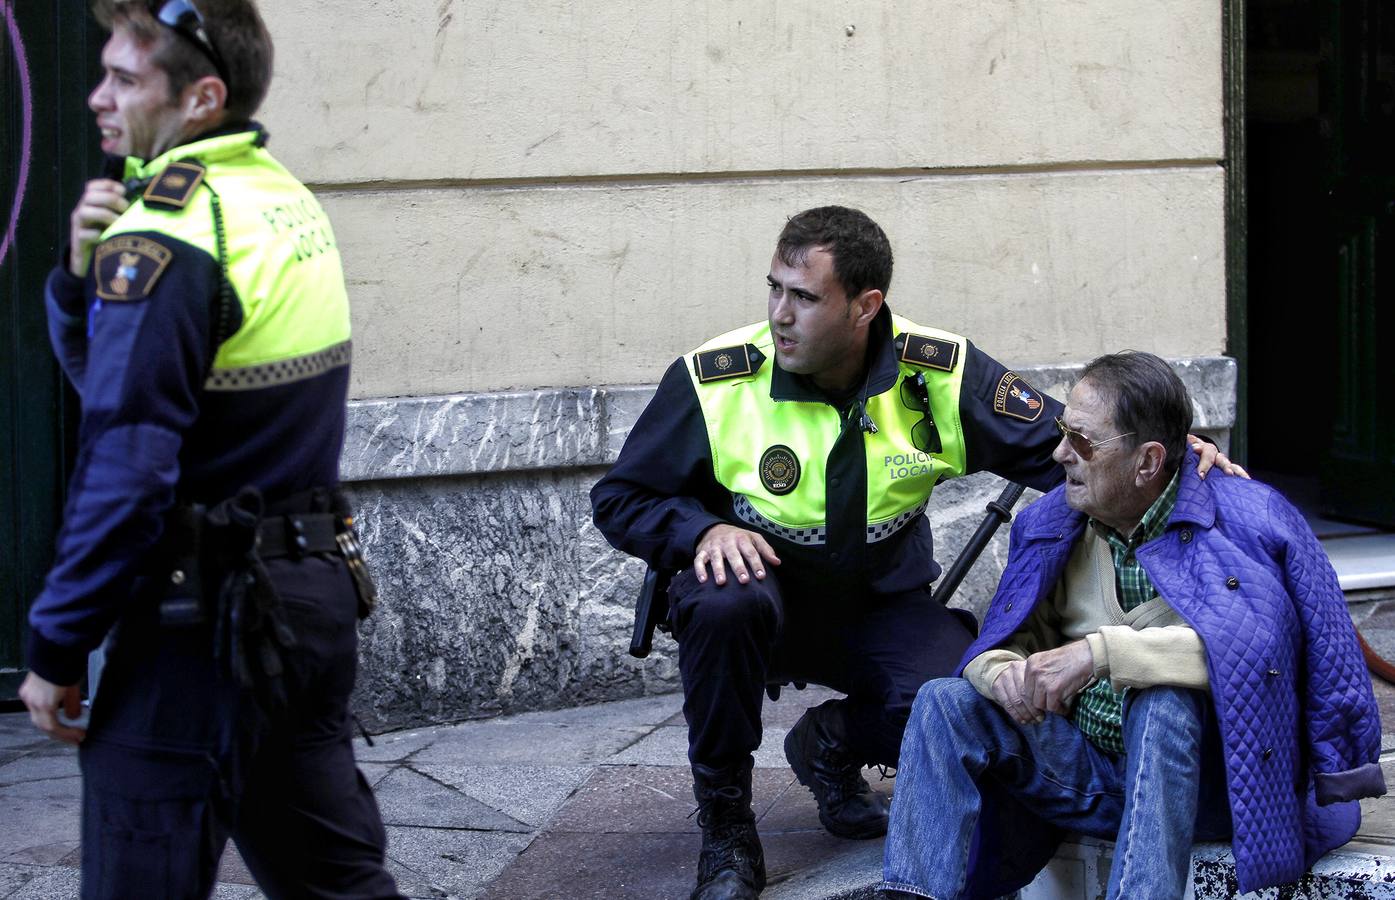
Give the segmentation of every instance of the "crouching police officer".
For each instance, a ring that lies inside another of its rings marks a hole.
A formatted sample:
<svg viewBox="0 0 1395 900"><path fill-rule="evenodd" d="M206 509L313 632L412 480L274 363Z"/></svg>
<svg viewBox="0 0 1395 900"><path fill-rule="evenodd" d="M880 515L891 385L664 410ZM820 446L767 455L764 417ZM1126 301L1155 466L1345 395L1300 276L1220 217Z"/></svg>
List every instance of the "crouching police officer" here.
<svg viewBox="0 0 1395 900"><path fill-rule="evenodd" d="M356 671L357 618L374 600L338 483L350 354L349 316L340 260L330 225L316 199L265 151L266 135L250 118L268 91L272 43L251 0L98 0L94 13L112 34L101 55L105 76L89 98L114 177L90 181L72 214L69 253L46 285L51 337L64 370L82 399L80 446L55 562L30 613L29 673L20 692L38 728L82 746L84 898L208 896L229 835L269 896L398 897L384 864L385 834L372 792L353 764L348 703ZM86 656L111 631L108 661L86 732L59 717L76 715Z"/></svg>
<svg viewBox="0 0 1395 900"><path fill-rule="evenodd" d="M906 718L920 683L950 670L972 638L971 624L932 600L928 586L937 575L925 511L933 486L941 479L989 468L1040 488L1061 478L1049 455L1056 439L1051 417L1061 408L962 338L893 316L884 302L892 274L892 251L882 228L858 210L824 206L791 217L778 238L768 279L768 320L718 337L672 364L609 473L592 490L595 524L615 546L658 567L678 570L670 589L670 624L678 641L692 767L704 838L694 899L754 898L765 884L764 863L750 805L752 754L761 740L760 699L769 679L826 684L849 695L809 710L786 738L785 753L799 780L813 791L824 827L840 837L869 838L886 833L887 805L860 775L865 764L895 765Z"/></svg>

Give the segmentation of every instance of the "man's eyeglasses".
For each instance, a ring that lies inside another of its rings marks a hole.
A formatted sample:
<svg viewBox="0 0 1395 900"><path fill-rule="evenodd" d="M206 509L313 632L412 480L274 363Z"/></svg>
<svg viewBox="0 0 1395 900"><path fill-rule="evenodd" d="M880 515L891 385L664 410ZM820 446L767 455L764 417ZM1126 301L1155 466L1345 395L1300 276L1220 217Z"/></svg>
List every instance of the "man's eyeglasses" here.
<svg viewBox="0 0 1395 900"><path fill-rule="evenodd" d="M159 22L175 31L198 48L212 64L225 85L231 86L227 67L221 54L212 41L205 26L203 16L189 0L151 0L149 8L151 12Z"/></svg>
<svg viewBox="0 0 1395 900"><path fill-rule="evenodd" d="M922 419L911 428L911 442L916 449L926 453L941 453L944 448L930 410L928 390L923 373L917 373L913 376L907 376L900 382L900 397L903 404L909 409L922 411Z"/></svg>
<svg viewBox="0 0 1395 900"><path fill-rule="evenodd" d="M1068 441L1073 451L1083 460L1087 461L1091 460L1096 449L1106 444L1136 434L1133 431L1116 435L1099 441L1092 441L1086 436L1069 428L1059 415L1055 419L1055 423L1062 436Z"/></svg>

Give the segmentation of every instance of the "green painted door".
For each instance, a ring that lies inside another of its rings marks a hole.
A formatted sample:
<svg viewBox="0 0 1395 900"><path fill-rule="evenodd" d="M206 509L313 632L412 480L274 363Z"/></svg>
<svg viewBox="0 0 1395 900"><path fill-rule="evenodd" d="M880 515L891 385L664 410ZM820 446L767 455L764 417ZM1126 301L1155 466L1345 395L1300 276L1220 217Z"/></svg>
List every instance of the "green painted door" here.
<svg viewBox="0 0 1395 900"><path fill-rule="evenodd" d="M84 97L96 80L96 60L103 37L82 4L0 0L0 187L0 700L13 698L22 675L27 608L42 584L61 514L66 457L65 446L74 408L47 343L43 298L43 281L60 254L70 210L87 174L99 171L100 159Z"/></svg>
<svg viewBox="0 0 1395 900"><path fill-rule="evenodd" d="M1336 373L1331 446L1322 469L1322 500L1325 514L1395 527L1395 393L1381 351L1395 354L1395 6L1382 0L1328 0L1329 39L1324 47L1322 98L1329 138L1329 208L1331 263L1336 287L1330 313L1337 322Z"/></svg>

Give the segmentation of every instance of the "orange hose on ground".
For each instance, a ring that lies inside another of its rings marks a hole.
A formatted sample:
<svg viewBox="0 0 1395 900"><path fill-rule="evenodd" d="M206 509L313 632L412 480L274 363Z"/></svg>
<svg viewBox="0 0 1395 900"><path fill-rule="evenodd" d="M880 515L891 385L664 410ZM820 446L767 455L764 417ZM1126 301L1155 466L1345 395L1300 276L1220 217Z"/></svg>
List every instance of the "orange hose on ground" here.
<svg viewBox="0 0 1395 900"><path fill-rule="evenodd" d="M1368 645L1358 629L1357 636L1363 656L1370 672L1391 684L1395 684L1395 665L1383 658Z"/></svg>

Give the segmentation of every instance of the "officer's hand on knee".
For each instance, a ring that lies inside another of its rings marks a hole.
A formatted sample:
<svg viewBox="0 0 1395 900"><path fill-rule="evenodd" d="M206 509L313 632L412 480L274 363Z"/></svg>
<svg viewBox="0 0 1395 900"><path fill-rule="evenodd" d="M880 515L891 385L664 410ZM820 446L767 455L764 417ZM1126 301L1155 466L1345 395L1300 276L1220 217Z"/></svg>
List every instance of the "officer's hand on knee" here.
<svg viewBox="0 0 1395 900"><path fill-rule="evenodd" d="M758 533L725 524L716 524L703 533L696 549L693 566L699 582L707 582L709 565L713 579L719 585L726 584L728 566L739 583L746 584L752 576L761 581L766 575L766 563L779 566L780 560L767 540Z"/></svg>
<svg viewBox="0 0 1395 900"><path fill-rule="evenodd" d="M1014 720L1021 724L1037 724L1044 720L1044 712L1031 704L1024 691L1025 662L1020 660L1009 663L995 679L991 688L994 699L1008 714Z"/></svg>
<svg viewBox="0 0 1395 900"><path fill-rule="evenodd" d="M80 743L85 737L85 729L62 724L58 717L60 707L69 720L76 720L81 714L81 700L78 685L61 686L51 683L31 671L20 686L19 697L29 710L31 719L35 726L52 738L74 744Z"/></svg>

